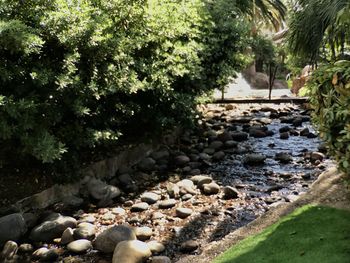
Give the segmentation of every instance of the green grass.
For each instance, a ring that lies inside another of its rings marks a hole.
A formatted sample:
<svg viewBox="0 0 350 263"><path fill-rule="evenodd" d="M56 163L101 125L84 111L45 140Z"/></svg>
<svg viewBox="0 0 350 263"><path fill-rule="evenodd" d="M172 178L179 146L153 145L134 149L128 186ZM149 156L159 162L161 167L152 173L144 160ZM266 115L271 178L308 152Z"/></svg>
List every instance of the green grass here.
<svg viewBox="0 0 350 263"><path fill-rule="evenodd" d="M214 263L350 263L350 212L327 207L313 206L309 205L298 209L275 224L269 227L260 233L244 240L232 247L214 261Z"/></svg>

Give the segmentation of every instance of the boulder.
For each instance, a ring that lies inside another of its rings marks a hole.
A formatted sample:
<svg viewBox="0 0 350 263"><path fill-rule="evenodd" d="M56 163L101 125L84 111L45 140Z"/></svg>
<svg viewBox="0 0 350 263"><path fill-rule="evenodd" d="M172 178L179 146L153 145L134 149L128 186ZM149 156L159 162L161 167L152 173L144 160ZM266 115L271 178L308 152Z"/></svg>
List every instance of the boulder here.
<svg viewBox="0 0 350 263"><path fill-rule="evenodd" d="M18 246L16 242L12 241L7 241L4 246L2 251L0 255L0 259L5 259L5 263L7 258L8 261L9 260L13 258L17 252L18 248Z"/></svg>
<svg viewBox="0 0 350 263"><path fill-rule="evenodd" d="M219 193L220 189L220 186L214 182L212 182L208 184L204 184L203 187L203 193L207 195L211 195Z"/></svg>
<svg viewBox="0 0 350 263"><path fill-rule="evenodd" d="M240 194L238 190L236 188L229 186L225 186L223 189L223 194L224 192L223 198L226 199L234 199L238 198Z"/></svg>
<svg viewBox="0 0 350 263"><path fill-rule="evenodd" d="M71 217L67 216L62 216L61 214L57 213L53 213L44 219L42 223L37 226L33 228L29 236L31 240L36 241L50 241L56 238L61 237L62 234L68 227L75 228L77 224L77 220Z"/></svg>
<svg viewBox="0 0 350 263"><path fill-rule="evenodd" d="M243 160L244 164L252 165L256 165L263 164L265 162L266 158L266 156L261 154L253 153L251 154L247 154Z"/></svg>
<svg viewBox="0 0 350 263"><path fill-rule="evenodd" d="M80 223L76 229L74 230L74 234L73 234L75 239L82 239L93 240L95 236L96 232L95 226L92 224L86 222L84 223Z"/></svg>
<svg viewBox="0 0 350 263"><path fill-rule="evenodd" d="M235 141L240 142L248 140L248 133L242 132L234 132L230 135L232 135L232 140Z"/></svg>
<svg viewBox="0 0 350 263"><path fill-rule="evenodd" d="M156 161L152 158L148 157L146 158L145 158L138 163L138 165L137 165L140 170L144 172L149 172L153 170L154 170L156 163Z"/></svg>
<svg viewBox="0 0 350 263"><path fill-rule="evenodd" d="M119 196L120 196L121 192L117 187L110 185L107 184L99 179L93 178L88 182L87 187L89 194L94 198L98 200L99 200L99 206L106 204L108 204L113 199Z"/></svg>
<svg viewBox="0 0 350 263"><path fill-rule="evenodd" d="M24 218L22 214L20 213L14 213L16 214L11 214L0 218L0 247L5 244L5 242L9 240L16 241L22 237L27 231L27 226Z"/></svg>

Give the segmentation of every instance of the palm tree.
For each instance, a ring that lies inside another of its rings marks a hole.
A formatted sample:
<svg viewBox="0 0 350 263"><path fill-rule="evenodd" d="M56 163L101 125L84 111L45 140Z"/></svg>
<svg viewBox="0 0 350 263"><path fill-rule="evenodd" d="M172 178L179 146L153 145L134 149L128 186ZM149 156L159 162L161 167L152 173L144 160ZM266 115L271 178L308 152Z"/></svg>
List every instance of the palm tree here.
<svg viewBox="0 0 350 263"><path fill-rule="evenodd" d="M331 59L334 60L337 58L337 50L340 55L344 55L346 45L350 43L350 0L300 0L294 2L294 10L289 27L290 27L288 41L292 52L297 55L308 57L312 63L317 62L321 47L324 50L329 49L331 54Z"/></svg>

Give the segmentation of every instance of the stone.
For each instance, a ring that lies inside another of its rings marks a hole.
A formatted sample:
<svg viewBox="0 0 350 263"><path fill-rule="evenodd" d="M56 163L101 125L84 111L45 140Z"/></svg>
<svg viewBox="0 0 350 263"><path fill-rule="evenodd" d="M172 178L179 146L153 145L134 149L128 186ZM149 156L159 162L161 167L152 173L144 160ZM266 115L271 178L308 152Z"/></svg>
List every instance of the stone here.
<svg viewBox="0 0 350 263"><path fill-rule="evenodd" d="M289 153L281 152L280 153L276 153L275 158L275 160L280 162L283 163L291 163L293 160L293 158Z"/></svg>
<svg viewBox="0 0 350 263"><path fill-rule="evenodd" d="M107 229L98 235L93 243L94 248L105 253L112 253L117 245L121 242L123 241L130 240L136 240L136 236L134 230L131 228L127 226L123 225L118 225Z"/></svg>
<svg viewBox="0 0 350 263"><path fill-rule="evenodd" d="M57 249L49 249L45 247L44 247L37 249L32 255L32 257L40 260L41 261L45 261L54 262L59 256Z"/></svg>
<svg viewBox="0 0 350 263"><path fill-rule="evenodd" d="M243 162L245 164L252 165L256 165L263 164L265 162L266 158L266 156L261 154L253 153L251 154L247 154L244 159Z"/></svg>
<svg viewBox="0 0 350 263"><path fill-rule="evenodd" d="M161 243L157 241L153 240L148 242L147 243L147 244L152 253L160 253L164 251L165 250L165 246Z"/></svg>
<svg viewBox="0 0 350 263"><path fill-rule="evenodd" d="M192 209L179 207L179 209L178 207L175 211L176 216L183 219L189 217L193 212L193 210Z"/></svg>
<svg viewBox="0 0 350 263"><path fill-rule="evenodd" d="M240 142L248 140L248 133L242 132L233 132L232 134L231 132L232 139L233 141Z"/></svg>
<svg viewBox="0 0 350 263"><path fill-rule="evenodd" d="M228 149L235 148L239 145L238 144L236 141L230 140L231 141L226 141L224 144L224 148Z"/></svg>
<svg viewBox="0 0 350 263"><path fill-rule="evenodd" d="M22 214L20 213L14 213L16 214L11 214L0 218L0 247L5 244L8 240L16 241L20 239L27 231L27 226L24 218Z"/></svg>
<svg viewBox="0 0 350 263"><path fill-rule="evenodd" d="M84 214L86 215L80 216L79 222L81 223L85 222L90 223L94 223L96 220L95 216L88 214Z"/></svg>
<svg viewBox="0 0 350 263"><path fill-rule="evenodd" d="M112 260L112 263L140 263L145 261L152 255L151 251L147 245L147 244L141 241L137 240L132 240L134 241L123 241L118 244L115 248Z"/></svg>
<svg viewBox="0 0 350 263"><path fill-rule="evenodd" d="M281 133L289 132L291 130L290 126L284 126L280 128L279 131Z"/></svg>
<svg viewBox="0 0 350 263"><path fill-rule="evenodd" d="M308 136L310 132L308 128L306 128L301 131L300 132L300 136L307 137Z"/></svg>
<svg viewBox="0 0 350 263"><path fill-rule="evenodd" d="M172 198L178 198L180 195L180 189L178 185L170 182L170 183L167 184L167 191L168 195Z"/></svg>
<svg viewBox="0 0 350 263"><path fill-rule="evenodd" d="M184 155L178 155L180 156L176 156L174 161L176 166L183 167L190 162L190 158L188 156Z"/></svg>
<svg viewBox="0 0 350 263"><path fill-rule="evenodd" d="M141 212L147 210L149 208L149 204L145 202L139 202L141 203L137 203L133 205L132 204L131 211L132 212Z"/></svg>
<svg viewBox="0 0 350 263"><path fill-rule="evenodd" d="M95 226L93 224L87 223L80 223L76 229L74 230L74 234L73 234L75 239L82 239L93 240L95 236L96 232Z"/></svg>
<svg viewBox="0 0 350 263"><path fill-rule="evenodd" d="M153 231L150 227L144 226L146 227L138 227L134 229L137 239L143 241L150 239L151 235L152 237Z"/></svg>
<svg viewBox="0 0 350 263"><path fill-rule="evenodd" d="M199 156L201 160L210 160L210 158L211 158L209 154L202 152L204 153L200 153Z"/></svg>
<svg viewBox="0 0 350 263"><path fill-rule="evenodd" d="M220 152L216 152L213 156L212 159L216 161L219 161L224 159L225 157L225 153L222 151L218 151Z"/></svg>
<svg viewBox="0 0 350 263"><path fill-rule="evenodd" d="M157 202L160 198L160 196L158 194L150 192L146 192L141 195L141 201L144 202L148 203L149 204L153 204Z"/></svg>
<svg viewBox="0 0 350 263"><path fill-rule="evenodd" d="M189 179L192 181L199 187L197 188L201 188L203 185L204 184L208 184L212 182L214 180L211 177L202 175L195 175L197 176L193 176Z"/></svg>
<svg viewBox="0 0 350 263"><path fill-rule="evenodd" d="M59 242L63 245L65 245L73 241L74 241L74 237L73 236L74 232L72 228L68 227L62 234L61 238L61 242Z"/></svg>
<svg viewBox="0 0 350 263"><path fill-rule="evenodd" d="M199 246L198 242L194 240L189 240L184 242L183 242L180 247L180 251L184 253L188 253L192 252L198 248Z"/></svg>
<svg viewBox="0 0 350 263"><path fill-rule="evenodd" d="M29 253L33 252L34 248L32 244L25 243L21 244L18 248L18 253L23 254Z"/></svg>
<svg viewBox="0 0 350 263"><path fill-rule="evenodd" d="M234 110L235 108L236 107L232 104L226 104L225 106L225 110L229 110L227 111L231 110Z"/></svg>
<svg viewBox="0 0 350 263"><path fill-rule="evenodd" d="M193 188L195 187L193 182L191 180L185 179L180 181L176 184L179 187L180 191L180 195L183 195L188 193L191 194L195 195L196 193L195 189Z"/></svg>
<svg viewBox="0 0 350 263"><path fill-rule="evenodd" d="M153 158L147 157L149 158L145 158L139 162L137 166L138 166L138 169L144 172L150 172L154 170L156 163L156 162Z"/></svg>
<svg viewBox="0 0 350 263"><path fill-rule="evenodd" d="M289 138L289 133L287 132L282 132L284 133L280 133L280 139L281 139L285 140Z"/></svg>
<svg viewBox="0 0 350 263"><path fill-rule="evenodd" d="M163 213L159 212L154 212L152 215L152 220L157 220L165 218L165 215Z"/></svg>
<svg viewBox="0 0 350 263"><path fill-rule="evenodd" d="M311 132L307 135L307 138L311 139L316 138L317 138L317 135Z"/></svg>
<svg viewBox="0 0 350 263"><path fill-rule="evenodd" d="M158 161L162 159L168 159L170 155L168 150L158 150L160 151L156 151L151 153L151 157L155 160Z"/></svg>
<svg viewBox="0 0 350 263"><path fill-rule="evenodd" d="M182 196L181 195L181 200L184 201L190 200L193 196L192 194L186 194Z"/></svg>
<svg viewBox="0 0 350 263"><path fill-rule="evenodd" d="M325 157L325 155L323 153L319 152L312 152L310 156L310 158L312 162L318 161L322 162Z"/></svg>
<svg viewBox="0 0 350 263"><path fill-rule="evenodd" d="M7 241L5 244L1 253L0 259L6 259L10 260L11 259L16 255L18 248L18 246L16 242L12 241Z"/></svg>
<svg viewBox="0 0 350 263"><path fill-rule="evenodd" d="M207 195L211 195L219 193L220 189L220 186L214 182L212 182L208 184L204 184L203 187L203 193Z"/></svg>
<svg viewBox="0 0 350 263"><path fill-rule="evenodd" d="M176 204L176 200L174 199L170 199L166 200L159 202L159 208L162 209L168 209L174 207Z"/></svg>
<svg viewBox="0 0 350 263"><path fill-rule="evenodd" d="M121 192L117 187L110 185L107 184L99 179L93 178L88 182L87 187L88 191L91 196L97 200L100 200L98 205L102 206L101 205L109 203L113 199L119 196L120 196Z"/></svg>
<svg viewBox="0 0 350 263"><path fill-rule="evenodd" d="M216 150L214 151L221 149L223 147L224 143L221 141L214 141L210 143L209 148Z"/></svg>
<svg viewBox="0 0 350 263"><path fill-rule="evenodd" d="M169 257L165 256L155 256L151 258L153 259L152 260L151 263L171 263L171 261Z"/></svg>
<svg viewBox="0 0 350 263"><path fill-rule="evenodd" d="M232 141L232 137L230 132L226 131L225 131L222 133L217 135L217 138L218 140L223 142L224 144L227 141Z"/></svg>
<svg viewBox="0 0 350 263"><path fill-rule="evenodd" d="M92 244L90 240L84 239L80 239L72 242L67 245L67 249L72 252L75 253L79 254L84 253L89 250L92 249Z"/></svg>
<svg viewBox="0 0 350 263"><path fill-rule="evenodd" d="M223 198L226 199L234 199L238 198L240 194L238 190L236 188L229 186L225 186L223 189L223 194L224 192Z"/></svg>
<svg viewBox="0 0 350 263"><path fill-rule="evenodd" d="M111 212L115 215L123 216L127 213L126 212L123 208L117 207L113 207L115 208L112 208Z"/></svg>
<svg viewBox="0 0 350 263"><path fill-rule="evenodd" d="M62 216L62 215L58 213L54 213L46 217L43 222L31 230L30 236L29 236L31 240L36 241L50 241L54 239L55 238L61 237L62 234L68 227L75 228L77 224L77 220L72 217L66 216Z"/></svg>
<svg viewBox="0 0 350 263"><path fill-rule="evenodd" d="M294 127L298 127L302 126L303 120L303 118L301 117L296 117L293 121L292 123Z"/></svg>

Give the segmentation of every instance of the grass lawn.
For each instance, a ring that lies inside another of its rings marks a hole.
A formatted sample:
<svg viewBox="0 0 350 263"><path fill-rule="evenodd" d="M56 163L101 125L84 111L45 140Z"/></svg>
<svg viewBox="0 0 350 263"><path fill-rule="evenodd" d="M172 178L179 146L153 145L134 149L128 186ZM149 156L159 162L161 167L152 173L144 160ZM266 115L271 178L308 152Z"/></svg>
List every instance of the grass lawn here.
<svg viewBox="0 0 350 263"><path fill-rule="evenodd" d="M327 207L313 206L308 205L298 209L291 214L283 218L278 222L256 235L248 238L242 241L228 250L223 254L214 260L214 263L350 263L350 212Z"/></svg>

